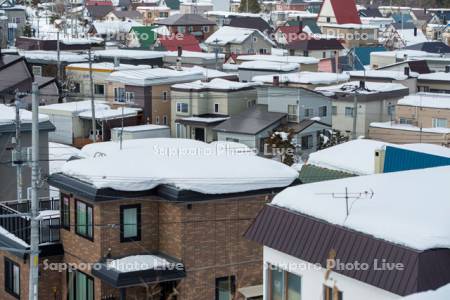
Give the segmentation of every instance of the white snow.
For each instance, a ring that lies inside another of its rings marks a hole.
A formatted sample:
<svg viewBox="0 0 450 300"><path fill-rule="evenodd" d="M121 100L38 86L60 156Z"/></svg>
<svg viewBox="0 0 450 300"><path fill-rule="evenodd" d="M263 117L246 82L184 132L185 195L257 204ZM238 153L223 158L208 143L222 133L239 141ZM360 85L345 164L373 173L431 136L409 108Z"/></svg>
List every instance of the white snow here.
<svg viewBox="0 0 450 300"><path fill-rule="evenodd" d="M29 50L31 51L19 51L19 55L24 57L28 60L38 60L53 61L57 61L57 51ZM60 60L64 62L83 62L88 61L87 55L74 53L73 52L61 51L60 54Z"/></svg>
<svg viewBox="0 0 450 300"><path fill-rule="evenodd" d="M66 145L57 143L49 142L49 148L48 146L49 156L49 174L52 174L60 172L62 167L67 161L69 159L74 156L78 156L80 154L80 150L71 146ZM50 199L59 199L60 195L60 190L50 186Z"/></svg>
<svg viewBox="0 0 450 300"><path fill-rule="evenodd" d="M97 70L113 71L122 70L133 70L146 69L150 69L151 67L147 65L138 65L122 64L118 64L120 65L116 67L114 63L106 62L99 62L97 63L92 63L92 69ZM66 71L68 69L75 68L84 69L89 72L90 65L89 67L89 63L74 63L76 64L71 64L66 67Z"/></svg>
<svg viewBox="0 0 450 300"><path fill-rule="evenodd" d="M56 218L60 216L60 211L58 210L42 210L44 211L39 211L39 213L37 219L40 220L47 219Z"/></svg>
<svg viewBox="0 0 450 300"><path fill-rule="evenodd" d="M280 62L262 61L248 61L241 63L238 68L241 69L262 70L273 71L288 72L292 71L299 70L300 66L298 63L284 63Z"/></svg>
<svg viewBox="0 0 450 300"><path fill-rule="evenodd" d="M220 90L228 91L229 90L239 90L260 85L259 83L251 82L245 83L241 82L231 81L224 79L217 78L208 82L198 81L173 85L172 88L184 89L197 90L203 90L207 89Z"/></svg>
<svg viewBox="0 0 450 300"><path fill-rule="evenodd" d="M126 117L135 116L142 110L138 108L123 107L125 108L121 109L123 108L111 109L103 109L95 110L95 118L98 120L102 120L120 118L123 116ZM91 119L92 117L92 110L88 110L80 113L77 115L81 118L87 119Z"/></svg>
<svg viewBox="0 0 450 300"><path fill-rule="evenodd" d="M6 236L8 238L21 245L25 247L29 247L29 245L24 241L15 235L6 230L5 228L0 226L0 235Z"/></svg>
<svg viewBox="0 0 450 300"><path fill-rule="evenodd" d="M196 69L177 71L177 70L162 68L152 68L154 69L132 70L118 71L114 72L108 77L110 81L119 82L131 85L144 86L150 85L167 84L174 84L180 82L199 80L203 78L203 71Z"/></svg>
<svg viewBox="0 0 450 300"><path fill-rule="evenodd" d="M421 251L438 248L450 248L450 219L448 215L450 208L450 202L446 196L450 193L448 182L450 167L441 167L401 172L371 175L300 185L286 189L274 197L272 204L281 207L298 212L397 244L406 246ZM361 193L361 198L349 201L350 213L347 219L345 199L336 199L332 194L344 195L346 187L350 193Z"/></svg>
<svg viewBox="0 0 450 300"><path fill-rule="evenodd" d="M156 138L154 139L130 140L123 141L123 150L120 150L118 144L114 142L98 143L85 146L82 150L82 154L87 158L66 163L63 167L62 172L67 175L92 184L97 188L110 188L122 191L142 191L151 189L162 184L172 185L178 188L208 194L232 193L289 186L299 174L287 166L271 160L235 151L227 147L227 143L219 143L208 144L194 140L169 138Z"/></svg>
<svg viewBox="0 0 450 300"><path fill-rule="evenodd" d="M287 141L289 136L289 133L285 132L274 132L273 136L274 135L275 136L279 136L283 141Z"/></svg>
<svg viewBox="0 0 450 300"><path fill-rule="evenodd" d="M193 66L195 67L184 67L181 69L185 71L202 72L204 77L208 79L214 78L229 77L233 75L233 74L223 72L218 70L207 68L202 67L198 66Z"/></svg>
<svg viewBox="0 0 450 300"><path fill-rule="evenodd" d="M395 80L404 80L408 79L408 76L403 73L405 72L397 71L396 71L374 70L366 70L365 72L363 71L350 71L347 73L351 76L356 77L362 77L366 76L368 78L383 78ZM415 77L419 76L419 74L411 71L410 75L411 77Z"/></svg>
<svg viewBox="0 0 450 300"><path fill-rule="evenodd" d="M408 46L425 42L429 41L428 40L422 30L418 28L417 31L417 35L414 34L414 29L398 29L396 30L399 35L405 43L407 47Z"/></svg>
<svg viewBox="0 0 450 300"><path fill-rule="evenodd" d="M16 106L8 106L4 104L0 104L0 125L12 124L15 123L16 116L15 107ZM21 121L21 122L26 123L31 123L32 121L32 112L27 110L21 109L20 109L19 113ZM39 122L44 122L49 120L48 116L41 114L39 114Z"/></svg>
<svg viewBox="0 0 450 300"><path fill-rule="evenodd" d="M389 92L408 89L407 87L401 84L397 83L386 83L366 81L365 84L365 89L359 89L360 83L359 81L348 82L343 84L331 86L319 87L314 89L319 92L336 93L341 93L354 94L357 88L357 93L362 94L373 94L385 92Z"/></svg>
<svg viewBox="0 0 450 300"><path fill-rule="evenodd" d="M41 110L47 113L49 112L56 111L68 112L70 113L77 114L86 111L90 111L91 109L91 101L89 100L85 100L83 101L78 101L52 104L44 106L41 107ZM110 109L110 106L105 103L107 102L101 101L95 101L95 107L96 111L105 110Z"/></svg>
<svg viewBox="0 0 450 300"><path fill-rule="evenodd" d="M182 58L198 58L211 59L215 59L216 57L215 53L209 53L199 52L189 51L183 50L182 54ZM169 51L165 53L165 56L172 57L178 57L178 51ZM219 59L224 59L225 57L225 55L221 53L219 53L218 56Z"/></svg>
<svg viewBox="0 0 450 300"><path fill-rule="evenodd" d="M443 286L436 290L432 291L432 290L414 294L401 298L404 300L446 300L450 299L450 284L448 284Z"/></svg>
<svg viewBox="0 0 450 300"><path fill-rule="evenodd" d="M165 54L165 52L154 51L144 50L140 50L118 49L107 49L105 50L98 50L94 52L94 57L112 58L116 57L126 59L146 59L163 58Z"/></svg>
<svg viewBox="0 0 450 300"><path fill-rule="evenodd" d="M251 36L255 34L266 41L273 46L276 44L272 41L265 35L257 29L252 29L242 28L236 27L224 26L220 28L210 36L208 38L205 43L212 46L214 45L223 46L230 44L240 44L247 40Z"/></svg>
<svg viewBox="0 0 450 300"><path fill-rule="evenodd" d="M315 64L319 63L319 59L312 57L294 56L290 56L268 55L240 55L237 59L241 61L266 61L284 63L288 63L309 64Z"/></svg>
<svg viewBox="0 0 450 300"><path fill-rule="evenodd" d="M186 118L181 118L181 120L186 121L197 122L208 123L212 123L224 121L229 119L229 117L184 117Z"/></svg>
<svg viewBox="0 0 450 300"><path fill-rule="evenodd" d="M142 26L142 24L138 22L131 20L121 21L123 20L106 21L102 21L94 20L92 24L92 25L95 29L96 33L99 35L110 35L119 33L123 33L125 34L129 33L132 27L138 26Z"/></svg>
<svg viewBox="0 0 450 300"><path fill-rule="evenodd" d="M165 259L161 257L153 255L136 255L134 256L129 256L119 259L113 260L107 263L107 267L115 270L122 273L141 271L152 269L156 269L161 268L168 267L172 264Z"/></svg>
<svg viewBox="0 0 450 300"><path fill-rule="evenodd" d="M317 85L330 84L349 81L350 76L345 73L335 74L337 73L319 72L308 72L300 72L284 74L262 75L253 77L252 80L256 82L273 83L273 76L279 76L280 83L312 84Z"/></svg>
<svg viewBox="0 0 450 300"><path fill-rule="evenodd" d="M402 105L420 107L433 108L450 109L450 94L430 93L418 93L413 95L409 95L403 98L398 101L397 105Z"/></svg>
<svg viewBox="0 0 450 300"><path fill-rule="evenodd" d="M170 127L162 125L147 124L146 125L128 126L123 128L123 131L126 132L137 132L154 130L167 129Z"/></svg>
<svg viewBox="0 0 450 300"><path fill-rule="evenodd" d="M405 57L409 59L417 58L430 57L440 57L440 55L435 53L433 53L417 50L397 50L395 51L376 52L372 52L370 55L372 56L395 57L398 59L404 59Z"/></svg>
<svg viewBox="0 0 450 300"><path fill-rule="evenodd" d="M371 124L370 122L370 127L389 129L396 130L400 130L411 131L427 133L445 134L449 134L450 132L450 128L437 127L435 128L421 128L413 125L405 124L401 124L390 122L372 122Z"/></svg>
<svg viewBox="0 0 450 300"><path fill-rule="evenodd" d="M445 147L429 144L412 144L396 145L374 140L362 139L358 139L331 147L326 149L320 150L314 153L310 154L307 164L329 169L340 171L357 175L367 175L375 173L375 151L384 149L386 146L390 146L439 156L450 157L450 149Z"/></svg>
<svg viewBox="0 0 450 300"><path fill-rule="evenodd" d="M436 73L422 74L417 78L420 80L426 80L441 81L445 81L450 82L450 73L442 72L434 72Z"/></svg>

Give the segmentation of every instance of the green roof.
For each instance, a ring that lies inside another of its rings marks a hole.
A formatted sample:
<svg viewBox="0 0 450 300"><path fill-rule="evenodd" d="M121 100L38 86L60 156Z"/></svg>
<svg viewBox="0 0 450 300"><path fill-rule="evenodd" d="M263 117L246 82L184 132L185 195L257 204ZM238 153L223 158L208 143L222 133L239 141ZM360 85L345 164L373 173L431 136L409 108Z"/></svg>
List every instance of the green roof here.
<svg viewBox="0 0 450 300"><path fill-rule="evenodd" d="M140 43L141 48L145 48L148 49L152 46L153 46L157 39L156 34L156 33L152 30L156 28L156 26L135 26L131 28L130 32L134 32L137 36L138 39Z"/></svg>
<svg viewBox="0 0 450 300"><path fill-rule="evenodd" d="M356 176L356 175L330 169L322 168L312 165L305 164L301 169L299 177L300 181L304 184L338 179L352 177Z"/></svg>
<svg viewBox="0 0 450 300"><path fill-rule="evenodd" d="M316 20L310 19L305 19L301 22L303 22L303 27L309 27L313 34L320 34L322 33L320 27L317 25ZM298 26L299 24L299 22L295 20L291 20L287 22L287 25L292 26Z"/></svg>
<svg viewBox="0 0 450 300"><path fill-rule="evenodd" d="M166 4L170 9L175 10L179 10L180 6L180 0L165 0Z"/></svg>

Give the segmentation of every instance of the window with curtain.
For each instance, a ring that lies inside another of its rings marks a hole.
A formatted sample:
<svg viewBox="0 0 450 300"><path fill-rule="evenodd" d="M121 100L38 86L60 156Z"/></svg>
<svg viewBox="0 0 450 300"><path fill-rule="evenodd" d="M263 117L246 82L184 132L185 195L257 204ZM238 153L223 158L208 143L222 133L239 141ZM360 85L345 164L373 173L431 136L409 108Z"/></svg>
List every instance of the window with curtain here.
<svg viewBox="0 0 450 300"><path fill-rule="evenodd" d="M88 275L84 273L79 271L75 270L68 272L68 288L69 300L94 300L94 282L93 278Z"/></svg>
<svg viewBox="0 0 450 300"><path fill-rule="evenodd" d="M235 289L235 277L233 276L230 276L226 277L216 278L216 300L230 300L234 299Z"/></svg>
<svg viewBox="0 0 450 300"><path fill-rule="evenodd" d="M4 264L5 291L17 298L20 298L20 268L18 264L9 259L5 257Z"/></svg>
<svg viewBox="0 0 450 300"><path fill-rule="evenodd" d="M338 289L335 287L329 287L324 285L323 298L324 296L323 300L343 300L343 292Z"/></svg>
<svg viewBox="0 0 450 300"><path fill-rule="evenodd" d="M141 238L141 205L127 205L120 207L120 214L121 242L135 241L139 241Z"/></svg>
<svg viewBox="0 0 450 300"><path fill-rule="evenodd" d="M76 203L76 233L81 236L85 237L92 240L93 238L93 210L92 206L85 203L81 201L77 200Z"/></svg>
<svg viewBox="0 0 450 300"><path fill-rule="evenodd" d="M301 276L285 271L274 266L270 266L268 273L268 279L269 283L268 285L269 289L268 293L269 297L269 300L301 300Z"/></svg>
<svg viewBox="0 0 450 300"><path fill-rule="evenodd" d="M62 194L61 197L61 223L63 228L66 229L70 230L70 200L69 196Z"/></svg>

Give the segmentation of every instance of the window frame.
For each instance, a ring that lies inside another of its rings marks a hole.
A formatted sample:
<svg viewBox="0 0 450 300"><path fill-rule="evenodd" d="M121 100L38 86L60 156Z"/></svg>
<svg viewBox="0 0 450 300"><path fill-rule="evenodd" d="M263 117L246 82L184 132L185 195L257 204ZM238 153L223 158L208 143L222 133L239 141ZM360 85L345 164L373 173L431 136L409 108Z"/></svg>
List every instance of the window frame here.
<svg viewBox="0 0 450 300"><path fill-rule="evenodd" d="M12 260L7 257L4 257L4 283L5 291L9 294L13 296L18 299L20 299L21 281L20 279L21 275L21 269L19 264ZM19 272L18 275L18 285L19 283L18 287L19 289L17 294L14 290L15 283L14 276L15 278L14 269L16 267L17 267ZM12 284L12 288L10 287L8 283ZM12 275L11 279L8 275ZM7 269L7 268L8 266L11 266ZM11 268L11 270L8 269ZM6 279L9 278L9 280Z"/></svg>
<svg viewBox="0 0 450 300"><path fill-rule="evenodd" d="M220 110L219 103L214 103L214 111L215 113L219 113L219 108Z"/></svg>
<svg viewBox="0 0 450 300"><path fill-rule="evenodd" d="M345 107L345 114L344 112L345 117L349 117L353 118L354 116L354 108L352 107ZM347 113L350 111L351 111L351 114Z"/></svg>
<svg viewBox="0 0 450 300"><path fill-rule="evenodd" d="M142 221L141 214L142 210L141 208L141 204L133 204L131 205L121 205L120 208L120 242L122 243L138 241L141 241L142 235L141 237L142 229ZM124 230L125 226L124 221L124 211L128 209L136 209L136 223L137 221L136 227L137 235L133 237L124 237Z"/></svg>
<svg viewBox="0 0 450 300"><path fill-rule="evenodd" d="M189 104L184 102L177 102L176 105L176 111L177 113L181 113L185 114L189 113ZM183 105L187 106L186 107L186 111L183 111Z"/></svg>
<svg viewBox="0 0 450 300"><path fill-rule="evenodd" d="M268 264L267 273L267 285L266 283L267 289L266 288L267 295L269 300L272 300L272 270L276 270L280 272L282 277L282 289L281 291L282 295L281 295L283 300L289 300L288 296L289 288L289 274L293 275L299 278L300 282L300 289L299 293L300 295L300 299L302 299L302 291L303 285L302 283L303 279L301 275L290 272L271 264Z"/></svg>
<svg viewBox="0 0 450 300"><path fill-rule="evenodd" d="M70 209L71 205L70 204L70 200L71 200L69 195L61 193L61 201L60 205L61 209L61 226L62 228L67 230L70 231ZM68 209L67 216L67 220L65 217L65 206L64 199L68 199L68 203L67 208Z"/></svg>
<svg viewBox="0 0 450 300"><path fill-rule="evenodd" d="M95 282L94 277L93 277L88 274L76 269L68 269L67 272L67 290L68 288L67 295L67 299L71 299L70 296L71 293L70 289L70 285L73 289L73 299L77 299L77 273L79 273L85 276L86 278L86 283L87 285L90 280L92 282L92 286L93 296L92 300L96 299L95 298ZM70 279L70 275L71 273L73 283L72 285L70 283L71 277ZM88 290L86 286L86 288L86 293Z"/></svg>
<svg viewBox="0 0 450 300"><path fill-rule="evenodd" d="M230 296L231 296L230 300L234 299L233 298L233 296L236 292L236 277L233 275L229 275L231 276L226 276L215 278L215 300L219 300L219 292L218 283L222 280L230 280L231 277L231 279L230 284L231 282L230 291Z"/></svg>
<svg viewBox="0 0 450 300"><path fill-rule="evenodd" d="M432 127L435 128L448 128L448 119L444 118L432 118ZM441 122L445 123L446 124L441 124ZM440 125L446 125L444 126L438 126Z"/></svg>
<svg viewBox="0 0 450 300"><path fill-rule="evenodd" d="M324 284L323 287L323 300L343 300L343 291L342 291L337 288L336 288L338 292L338 299L334 299L333 291L333 287L330 287Z"/></svg>
<svg viewBox="0 0 450 300"><path fill-rule="evenodd" d="M94 209L93 205L81 200L77 199L75 199L75 233L79 236L91 241L94 241ZM83 234L78 231L78 226L79 228L78 221L78 216L79 212L78 211L78 203L83 203L86 207L86 235ZM92 236L88 236L88 226L89 228L88 221L88 212L89 208L91 209L92 221L91 220L92 232Z"/></svg>
<svg viewBox="0 0 450 300"><path fill-rule="evenodd" d="M97 95L104 96L106 94L105 85L103 84L95 83L94 86L94 94ZM98 93L97 90L98 87L102 87L103 89L103 93Z"/></svg>
<svg viewBox="0 0 450 300"><path fill-rule="evenodd" d="M314 148L314 139L313 135L309 134L310 135L305 135L301 136L301 149L304 150L309 150ZM304 147L304 139L306 139L307 147ZM311 140L311 144L310 142Z"/></svg>
<svg viewBox="0 0 450 300"><path fill-rule="evenodd" d="M319 117L327 117L328 115L328 108L325 104L325 106L320 106L318 110L319 113L318 114Z"/></svg>

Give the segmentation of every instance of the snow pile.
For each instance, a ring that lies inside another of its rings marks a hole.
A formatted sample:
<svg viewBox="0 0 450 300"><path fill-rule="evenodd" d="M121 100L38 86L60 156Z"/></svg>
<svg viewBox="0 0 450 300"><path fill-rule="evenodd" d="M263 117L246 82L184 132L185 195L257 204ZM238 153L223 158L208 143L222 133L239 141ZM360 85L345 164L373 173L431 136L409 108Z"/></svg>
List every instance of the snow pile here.
<svg viewBox="0 0 450 300"><path fill-rule="evenodd" d="M441 81L445 81L450 82L450 73L444 72L434 72L436 73L422 74L417 78L420 80L424 80Z"/></svg>
<svg viewBox="0 0 450 300"><path fill-rule="evenodd" d="M38 220L43 220L47 219L58 218L60 215L60 211L58 210L42 210L44 211L39 211L39 213L37 217Z"/></svg>
<svg viewBox="0 0 450 300"><path fill-rule="evenodd" d="M401 298L404 300L449 300L450 298L450 284L446 284L448 285L443 286L438 289L434 291L429 291L418 293Z"/></svg>
<svg viewBox="0 0 450 300"><path fill-rule="evenodd" d="M272 83L274 76L279 76L280 83L312 84L317 85L330 84L348 81L350 77L345 73L338 74L334 73L322 72L308 72L300 72L284 74L262 75L253 77L253 81L257 82Z"/></svg>
<svg viewBox="0 0 450 300"><path fill-rule="evenodd" d="M273 71L288 72L292 71L299 70L300 66L298 63L284 63L280 62L262 61L247 61L239 65L239 69L261 70Z"/></svg>
<svg viewBox="0 0 450 300"><path fill-rule="evenodd" d="M354 81L348 82L343 84L331 86L321 87L314 89L319 92L332 93L354 94L356 89L358 94L374 94L379 93L396 91L408 89L407 87L401 84L397 83L385 83L366 81L365 84L365 88L360 88L360 81Z"/></svg>
<svg viewBox="0 0 450 300"><path fill-rule="evenodd" d="M256 86L261 85L254 82L247 83L232 81L218 78L212 80L209 82L198 81L187 83L173 85L172 88L180 89L201 90L209 89L216 90L222 90L226 91L231 90L238 90L245 89Z"/></svg>
<svg viewBox="0 0 450 300"><path fill-rule="evenodd" d="M49 174L52 174L60 172L62 167L71 157L80 155L80 150L71 146L66 145L57 143L49 142ZM60 190L50 186L50 198L59 199L60 195Z"/></svg>
<svg viewBox="0 0 450 300"><path fill-rule="evenodd" d="M82 155L87 158L66 163L62 169L62 173L90 183L99 189L104 188L110 188L122 191L143 191L152 189L161 184L172 185L180 189L193 191L208 194L216 194L240 192L289 186L299 174L287 166L246 152L236 151L236 146L228 147L226 142L209 144L193 140L169 138L157 138L155 139L129 140L123 141L123 150L121 151L118 143L112 142L98 143L85 146L82 150Z"/></svg>
<svg viewBox="0 0 450 300"><path fill-rule="evenodd" d="M184 117L186 118L181 118L181 120L186 121L194 122L211 123L221 122L229 119L229 117Z"/></svg>
<svg viewBox="0 0 450 300"><path fill-rule="evenodd" d="M115 270L122 273L134 272L139 271L159 269L171 266L171 263L165 259L161 257L153 255L137 255L133 256L130 256L119 259L113 260L107 263L107 267Z"/></svg>
<svg viewBox="0 0 450 300"><path fill-rule="evenodd" d="M361 139L357 139L315 152L310 155L307 163L318 167L340 171L357 175L367 175L375 173L375 151L384 149L386 146L390 146L418 152L447 157L450 157L450 149L440 146L429 144L414 144L396 145L373 140Z"/></svg>
<svg viewBox="0 0 450 300"><path fill-rule="evenodd" d="M121 33L129 33L132 27L141 26L142 26L142 24L138 22L131 20L124 21L120 20L116 21L102 21L94 20L92 24L92 25L95 29L96 33L99 35L107 35Z"/></svg>
<svg viewBox="0 0 450 300"><path fill-rule="evenodd" d="M0 235L4 236L25 247L29 247L29 245L24 241L15 235L8 231L3 227L0 226Z"/></svg>
<svg viewBox="0 0 450 300"><path fill-rule="evenodd" d="M407 96L398 101L398 105L402 105L419 107L434 108L450 109L450 95L446 94L430 93L418 93L416 94Z"/></svg>
<svg viewBox="0 0 450 300"><path fill-rule="evenodd" d="M284 190L275 197L271 204L304 214L397 244L406 246L421 251L438 248L450 248L450 219L448 215L450 208L450 202L446 196L450 193L448 182L450 167L442 167L410 171L363 176L349 178L295 186ZM332 196L332 192L341 196L345 193L345 187L353 195L361 193L360 197L349 201L350 214L347 218L345 199L338 199Z"/></svg>
<svg viewBox="0 0 450 300"><path fill-rule="evenodd" d="M407 124L402 124L390 122L372 122L371 124L370 122L370 127L397 130L401 130L419 132L428 133L445 134L449 134L450 132L450 128L439 127L431 128L421 128L413 125Z"/></svg>
<svg viewBox="0 0 450 300"><path fill-rule="evenodd" d="M15 106L8 106L4 104L0 104L0 125L13 124L15 123L16 115L16 113ZM32 112L22 109L20 109L19 114L20 114L20 118L22 123L31 123L32 121ZM44 122L49 120L48 116L41 114L39 114L39 122Z"/></svg>

